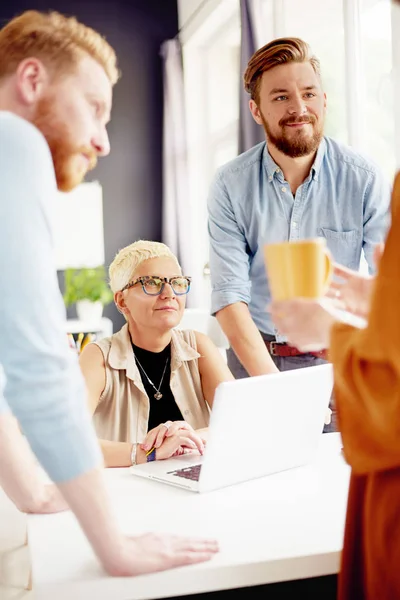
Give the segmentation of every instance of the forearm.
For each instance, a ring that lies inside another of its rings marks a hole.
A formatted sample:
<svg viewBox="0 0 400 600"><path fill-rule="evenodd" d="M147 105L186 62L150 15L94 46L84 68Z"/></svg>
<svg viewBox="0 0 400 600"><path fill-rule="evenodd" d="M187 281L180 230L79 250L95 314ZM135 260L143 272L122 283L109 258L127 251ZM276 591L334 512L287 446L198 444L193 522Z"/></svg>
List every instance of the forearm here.
<svg viewBox="0 0 400 600"><path fill-rule="evenodd" d="M76 516L83 530L90 542L97 556L109 573L116 571L121 556L123 541L123 537L118 527L115 516L112 510L109 497L105 488L102 469L95 469L70 481L59 484L59 488L71 509Z"/></svg>
<svg viewBox="0 0 400 600"><path fill-rule="evenodd" d="M224 308L217 313L217 319L229 340L231 346L242 364L250 376L262 375L279 371L274 363L258 330L252 319L247 305L243 303L235 303Z"/></svg>
<svg viewBox="0 0 400 600"><path fill-rule="evenodd" d="M44 485L40 472L28 445L21 433L16 419L9 413L0 414L0 485L19 510L26 513L46 512L46 506L52 501L51 486Z"/></svg>
<svg viewBox="0 0 400 600"><path fill-rule="evenodd" d="M371 180L371 184L364 200L364 212L363 239L363 249L364 255L368 264L370 275L375 274L376 270L376 264L374 258L374 253L377 245L385 241L390 225L390 207L391 185L377 173Z"/></svg>

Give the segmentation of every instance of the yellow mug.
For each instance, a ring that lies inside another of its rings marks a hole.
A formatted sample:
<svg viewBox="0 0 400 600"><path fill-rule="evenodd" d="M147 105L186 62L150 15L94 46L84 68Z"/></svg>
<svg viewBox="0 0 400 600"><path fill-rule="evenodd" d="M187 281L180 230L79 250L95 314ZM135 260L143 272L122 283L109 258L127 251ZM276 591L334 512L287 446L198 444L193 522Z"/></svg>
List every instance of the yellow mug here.
<svg viewBox="0 0 400 600"><path fill-rule="evenodd" d="M272 299L277 301L290 299L298 297L317 298L325 294L331 281L333 272L333 264L324 238L302 240L268 244L264 245L264 257Z"/></svg>

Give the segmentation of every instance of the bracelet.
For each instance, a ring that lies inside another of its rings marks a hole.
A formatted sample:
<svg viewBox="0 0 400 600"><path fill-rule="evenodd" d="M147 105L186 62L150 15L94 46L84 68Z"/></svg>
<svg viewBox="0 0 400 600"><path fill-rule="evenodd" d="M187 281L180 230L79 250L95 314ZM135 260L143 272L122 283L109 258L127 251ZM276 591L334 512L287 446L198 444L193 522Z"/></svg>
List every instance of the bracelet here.
<svg viewBox="0 0 400 600"><path fill-rule="evenodd" d="M138 444L137 443L133 443L132 446L130 458L131 460L131 466L135 466L137 463L137 448Z"/></svg>
<svg viewBox="0 0 400 600"><path fill-rule="evenodd" d="M156 449L154 446L153 448L149 450L146 454L146 458L147 462L155 461L156 459Z"/></svg>

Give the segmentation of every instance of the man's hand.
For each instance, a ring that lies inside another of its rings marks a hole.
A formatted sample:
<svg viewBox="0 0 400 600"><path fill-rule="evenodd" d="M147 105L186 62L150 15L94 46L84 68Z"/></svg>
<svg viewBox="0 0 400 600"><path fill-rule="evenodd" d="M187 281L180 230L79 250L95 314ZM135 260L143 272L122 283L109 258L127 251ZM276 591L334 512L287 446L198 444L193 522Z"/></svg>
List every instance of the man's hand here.
<svg viewBox="0 0 400 600"><path fill-rule="evenodd" d="M105 564L106 569L111 576L133 576L162 571L173 568L202 562L210 560L219 550L217 542L213 540L193 538L187 538L166 534L149 534L123 539L121 551L111 564Z"/></svg>
<svg viewBox="0 0 400 600"><path fill-rule="evenodd" d="M250 376L255 376L279 372L268 351L265 343L258 329L253 320L248 307L244 302L235 302L218 311L217 316L218 321L229 340L231 347L242 365Z"/></svg>

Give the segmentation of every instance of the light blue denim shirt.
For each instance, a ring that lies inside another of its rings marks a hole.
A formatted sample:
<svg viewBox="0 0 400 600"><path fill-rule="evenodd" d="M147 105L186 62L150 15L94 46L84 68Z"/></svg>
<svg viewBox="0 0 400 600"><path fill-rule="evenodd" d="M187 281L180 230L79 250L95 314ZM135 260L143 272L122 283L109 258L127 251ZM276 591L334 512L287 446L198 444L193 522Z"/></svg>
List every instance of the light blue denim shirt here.
<svg viewBox="0 0 400 600"><path fill-rule="evenodd" d="M252 318L260 331L277 336L278 341L282 341L266 310L270 297L263 256L263 246L267 243L324 236L335 261L353 269L358 269L363 249L371 273L373 269L373 252L376 244L384 240L389 221L390 186L376 166L350 148L326 137L322 140L309 176L298 189L294 198L282 172L272 158L264 141L220 168L211 187L208 201L210 249L210 264L212 288L212 314L231 304L241 302L248 304Z"/></svg>
<svg viewBox="0 0 400 600"><path fill-rule="evenodd" d="M54 169L48 145L40 132L26 121L10 113L0 111L0 413L11 410L18 420L37 458L52 479L58 482L69 480L101 464L101 454L88 411L84 382L76 356L69 348L65 328L65 309L58 285L53 248L50 213L57 199Z"/></svg>

